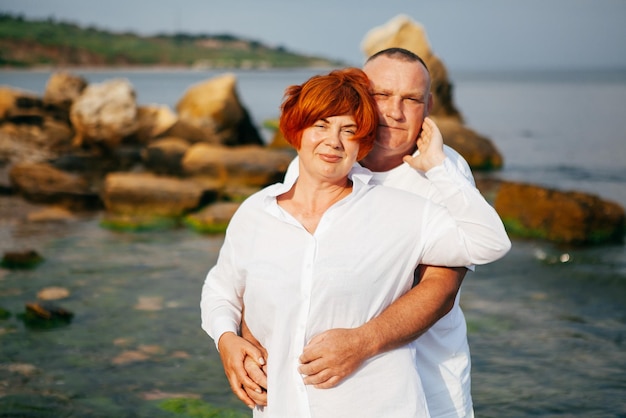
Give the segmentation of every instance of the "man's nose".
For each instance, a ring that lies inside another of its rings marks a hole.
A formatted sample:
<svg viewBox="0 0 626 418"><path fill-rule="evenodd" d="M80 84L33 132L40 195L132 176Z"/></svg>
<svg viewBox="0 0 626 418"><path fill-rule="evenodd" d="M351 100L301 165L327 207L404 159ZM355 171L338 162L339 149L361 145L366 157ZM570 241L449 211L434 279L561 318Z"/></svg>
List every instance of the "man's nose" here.
<svg viewBox="0 0 626 418"><path fill-rule="evenodd" d="M387 116L394 119L394 120L398 120L402 118L403 111L402 110L402 104L400 98L394 97L387 101L384 111L385 116Z"/></svg>

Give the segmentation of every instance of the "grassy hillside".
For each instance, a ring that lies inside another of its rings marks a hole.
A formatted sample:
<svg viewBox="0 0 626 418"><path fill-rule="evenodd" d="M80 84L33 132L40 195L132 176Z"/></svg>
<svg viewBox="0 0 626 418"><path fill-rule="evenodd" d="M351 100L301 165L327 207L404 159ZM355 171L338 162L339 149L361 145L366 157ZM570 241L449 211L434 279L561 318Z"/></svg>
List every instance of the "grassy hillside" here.
<svg viewBox="0 0 626 418"><path fill-rule="evenodd" d="M282 47L272 48L253 40L241 39L229 34L209 35L205 34L197 35L181 33L170 35L140 36L133 33L114 33L91 27L84 28L73 24L51 20L26 20L20 17L0 13L0 67L15 67L26 68L45 65L86 66L122 66L126 65L147 66L195 66L213 68L255 68L278 67L303 67L341 64L321 57L307 56L291 52Z"/></svg>

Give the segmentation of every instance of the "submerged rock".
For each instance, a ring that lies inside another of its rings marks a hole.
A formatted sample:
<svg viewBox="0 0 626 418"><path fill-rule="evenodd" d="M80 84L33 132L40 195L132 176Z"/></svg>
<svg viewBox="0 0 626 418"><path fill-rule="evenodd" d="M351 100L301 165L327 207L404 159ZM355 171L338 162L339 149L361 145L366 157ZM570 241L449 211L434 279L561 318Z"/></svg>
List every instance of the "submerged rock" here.
<svg viewBox="0 0 626 418"><path fill-rule="evenodd" d="M74 313L60 306L47 302L30 302L26 304L26 309L24 314L19 315L19 318L23 320L24 324L29 328L36 329L52 329L66 326L71 323L74 316Z"/></svg>
<svg viewBox="0 0 626 418"><path fill-rule="evenodd" d="M10 269L26 269L35 267L44 261L43 257L34 250L27 250L23 251L6 252L3 257L1 263L0 261L0 266Z"/></svg>
<svg viewBox="0 0 626 418"><path fill-rule="evenodd" d="M67 298L70 294L69 290L65 288L56 286L51 286L53 287L48 287L40 290L37 294L37 298L41 300L55 300Z"/></svg>

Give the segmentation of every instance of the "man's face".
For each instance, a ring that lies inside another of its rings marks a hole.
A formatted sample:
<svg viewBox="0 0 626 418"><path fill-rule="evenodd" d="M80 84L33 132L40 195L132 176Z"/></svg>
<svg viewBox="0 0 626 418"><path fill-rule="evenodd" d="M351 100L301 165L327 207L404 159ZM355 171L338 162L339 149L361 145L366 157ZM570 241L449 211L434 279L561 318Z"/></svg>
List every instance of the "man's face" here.
<svg viewBox="0 0 626 418"><path fill-rule="evenodd" d="M363 69L369 78L372 86L372 92L378 107L380 121L375 146L373 152L377 150L389 152L396 154L409 154L415 150L416 142L424 119L428 114L431 104L431 96L429 91L430 81L427 71L420 63L404 61L381 56L367 63Z"/></svg>

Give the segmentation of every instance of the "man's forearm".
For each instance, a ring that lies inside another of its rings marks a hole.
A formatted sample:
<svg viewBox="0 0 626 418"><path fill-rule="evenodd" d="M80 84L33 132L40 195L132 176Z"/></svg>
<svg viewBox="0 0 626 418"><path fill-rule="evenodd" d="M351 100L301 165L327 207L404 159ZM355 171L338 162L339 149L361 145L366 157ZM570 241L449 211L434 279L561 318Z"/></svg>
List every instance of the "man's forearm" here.
<svg viewBox="0 0 626 418"><path fill-rule="evenodd" d="M372 356L402 346L414 340L425 332L435 323L450 311L467 270L466 268L448 268L429 266L419 266L423 269L419 283L413 288L394 302L379 315L362 326L358 330L365 349Z"/></svg>

